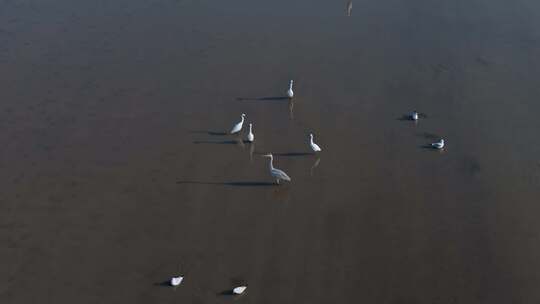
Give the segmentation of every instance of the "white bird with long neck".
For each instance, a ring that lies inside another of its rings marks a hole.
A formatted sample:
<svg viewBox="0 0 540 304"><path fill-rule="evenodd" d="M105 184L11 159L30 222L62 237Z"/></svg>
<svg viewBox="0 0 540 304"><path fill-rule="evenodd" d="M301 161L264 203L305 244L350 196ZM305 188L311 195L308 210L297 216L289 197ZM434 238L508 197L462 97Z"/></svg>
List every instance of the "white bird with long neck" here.
<svg viewBox="0 0 540 304"><path fill-rule="evenodd" d="M241 115L241 121L239 122L231 129L230 134L234 134L240 132L243 126L244 120L246 115L243 112Z"/></svg>
<svg viewBox="0 0 540 304"><path fill-rule="evenodd" d="M290 100L291 99L294 97L293 86L293 80L290 80L289 85L289 87L287 91L287 96Z"/></svg>
<svg viewBox="0 0 540 304"><path fill-rule="evenodd" d="M444 139L440 139L440 140L441 141L437 142L431 144L432 148L440 150L444 148L445 144L445 143Z"/></svg>
<svg viewBox="0 0 540 304"><path fill-rule="evenodd" d="M240 286L233 288L232 292L237 295L239 295L243 293L247 288L247 286Z"/></svg>
<svg viewBox="0 0 540 304"><path fill-rule="evenodd" d="M273 155L271 154L265 154L267 155L263 155L263 157L268 157L270 158L269 165L269 170L272 177L276 179L277 184L281 183L280 182L280 180L291 181L291 178L283 171L279 169L273 167Z"/></svg>
<svg viewBox="0 0 540 304"><path fill-rule="evenodd" d="M249 126L249 132L247 136L247 141L249 142L253 142L254 140L254 135L252 131L252 123L250 123Z"/></svg>
<svg viewBox="0 0 540 304"><path fill-rule="evenodd" d="M310 145L311 149L315 152L319 152L323 150L315 143L314 142L314 138L313 134L310 134Z"/></svg>

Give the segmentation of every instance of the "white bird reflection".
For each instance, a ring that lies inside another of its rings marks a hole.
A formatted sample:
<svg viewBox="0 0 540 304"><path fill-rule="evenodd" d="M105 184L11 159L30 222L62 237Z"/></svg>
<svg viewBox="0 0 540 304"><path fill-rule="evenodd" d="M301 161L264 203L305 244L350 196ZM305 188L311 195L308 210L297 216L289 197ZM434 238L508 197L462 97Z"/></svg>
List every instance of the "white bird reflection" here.
<svg viewBox="0 0 540 304"><path fill-rule="evenodd" d="M310 170L310 176L313 176L314 170L316 168L319 166L321 160L322 159L318 158L313 165Z"/></svg>
<svg viewBox="0 0 540 304"><path fill-rule="evenodd" d="M238 137L235 139L234 140L239 147L243 149L245 148L245 145L243 140L241 139L243 138Z"/></svg>
<svg viewBox="0 0 540 304"><path fill-rule="evenodd" d="M250 162L253 162L253 156L255 149L255 143L252 143L250 146L250 151L249 149L250 155Z"/></svg>
<svg viewBox="0 0 540 304"><path fill-rule="evenodd" d="M352 0L349 0L347 3L346 11L346 15L349 16L353 15L352 14Z"/></svg>
<svg viewBox="0 0 540 304"><path fill-rule="evenodd" d="M291 99L289 102L289 107L290 119L293 120L294 118L294 114L293 110L294 106L294 101Z"/></svg>

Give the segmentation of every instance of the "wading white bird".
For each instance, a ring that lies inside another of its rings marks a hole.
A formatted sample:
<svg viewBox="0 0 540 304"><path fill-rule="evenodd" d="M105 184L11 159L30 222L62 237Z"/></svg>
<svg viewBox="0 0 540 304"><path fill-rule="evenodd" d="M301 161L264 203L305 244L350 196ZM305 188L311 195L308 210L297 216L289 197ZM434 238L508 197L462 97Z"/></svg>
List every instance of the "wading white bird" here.
<svg viewBox="0 0 540 304"><path fill-rule="evenodd" d="M277 184L281 183L280 182L280 180L291 181L291 178L283 171L279 169L274 168L273 165L273 155L271 154L265 154L267 155L263 155L263 157L268 157L270 158L269 167L270 173L276 180Z"/></svg>
<svg viewBox="0 0 540 304"><path fill-rule="evenodd" d="M290 99L294 97L293 86L293 80L290 80L289 87L287 91L287 95Z"/></svg>
<svg viewBox="0 0 540 304"><path fill-rule="evenodd" d="M232 291L234 294L239 295L243 293L247 288L247 286L238 286L240 287L235 287Z"/></svg>
<svg viewBox="0 0 540 304"><path fill-rule="evenodd" d="M254 135L252 131L252 123L250 123L249 126L249 132L247 136L248 143L249 142L253 142L254 140Z"/></svg>
<svg viewBox="0 0 540 304"><path fill-rule="evenodd" d="M431 144L432 148L436 149L440 149L439 150L444 148L445 144L445 143L444 139L440 139L440 140L441 141L437 142Z"/></svg>
<svg viewBox="0 0 540 304"><path fill-rule="evenodd" d="M315 152L319 152L323 150L315 143L314 144L313 138L314 138L313 134L310 134L310 145L311 149Z"/></svg>
<svg viewBox="0 0 540 304"><path fill-rule="evenodd" d="M178 286L182 283L183 279L183 276L179 276L177 277L172 277L170 281L170 285L173 286Z"/></svg>
<svg viewBox="0 0 540 304"><path fill-rule="evenodd" d="M230 134L232 134L240 132L242 128L244 121L246 115L243 112L241 115L241 121L239 122L231 129Z"/></svg>
<svg viewBox="0 0 540 304"><path fill-rule="evenodd" d="M410 116L411 120L416 121L419 119L419 116L418 112L414 111L413 111Z"/></svg>

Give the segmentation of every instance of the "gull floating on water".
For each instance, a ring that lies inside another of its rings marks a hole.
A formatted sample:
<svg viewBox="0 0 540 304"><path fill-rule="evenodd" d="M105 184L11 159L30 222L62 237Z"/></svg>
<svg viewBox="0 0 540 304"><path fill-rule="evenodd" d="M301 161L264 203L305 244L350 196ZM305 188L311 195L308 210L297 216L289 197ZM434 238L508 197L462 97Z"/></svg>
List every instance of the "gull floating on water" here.
<svg viewBox="0 0 540 304"><path fill-rule="evenodd" d="M241 115L241 121L239 122L231 129L230 134L234 134L240 132L242 128L244 121L246 115L243 112Z"/></svg>
<svg viewBox="0 0 540 304"><path fill-rule="evenodd" d="M410 116L411 120L416 121L419 119L419 113L417 111L413 111Z"/></svg>
<svg viewBox="0 0 540 304"><path fill-rule="evenodd" d="M293 80L290 80L289 85L289 89L288 87L287 94L288 98L292 99L294 97L293 86Z"/></svg>
<svg viewBox="0 0 540 304"><path fill-rule="evenodd" d="M172 277L170 281L170 285L173 286L178 286L182 283L183 279L183 276L179 276L177 277Z"/></svg>
<svg viewBox="0 0 540 304"><path fill-rule="evenodd" d="M315 143L314 144L313 138L314 138L313 134L310 134L310 145L311 149L315 152L319 152L323 150Z"/></svg>
<svg viewBox="0 0 540 304"><path fill-rule="evenodd" d="M253 142L254 140L254 135L252 131L252 123L250 123L249 126L249 132L247 136L248 143L249 142Z"/></svg>
<svg viewBox="0 0 540 304"><path fill-rule="evenodd" d="M247 286L238 286L240 287L235 287L232 291L234 294L239 295L243 293L247 288Z"/></svg>
<svg viewBox="0 0 540 304"><path fill-rule="evenodd" d="M291 181L291 178L283 171L279 169L274 168L273 165L273 155L271 154L265 154L267 155L263 155L263 157L268 157L270 158L269 167L270 173L276 180L277 184L281 183L280 182L280 180Z"/></svg>
<svg viewBox="0 0 540 304"><path fill-rule="evenodd" d="M444 148L445 144L445 143L444 139L440 139L440 141L438 142L432 143L431 146L436 149L440 149L439 150Z"/></svg>

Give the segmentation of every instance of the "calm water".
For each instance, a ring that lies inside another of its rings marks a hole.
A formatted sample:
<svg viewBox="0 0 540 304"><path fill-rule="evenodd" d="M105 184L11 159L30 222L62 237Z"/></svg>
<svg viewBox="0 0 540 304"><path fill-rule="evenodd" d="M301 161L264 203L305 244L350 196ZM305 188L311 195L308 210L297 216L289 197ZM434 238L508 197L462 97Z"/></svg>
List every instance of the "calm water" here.
<svg viewBox="0 0 540 304"><path fill-rule="evenodd" d="M381 1L350 1L304 0L249 1L167 0L66 1L0 0L0 180L4 188L0 195L0 303L242 303L539 303L540 233L538 196L540 181L539 102L540 5L533 0ZM235 137L219 135L238 121L241 112L254 124L255 145L238 143ZM274 188L261 153L274 152L277 166L293 178L292 184ZM324 150L319 156L305 155L310 131ZM220 294L237 284L248 284L248 293L236 299ZM159 285L179 271L187 277L179 289ZM289 79L295 79L295 102L281 101ZM415 124L401 118L415 108L428 116ZM448 147L441 153L423 147L443 136Z"/></svg>

